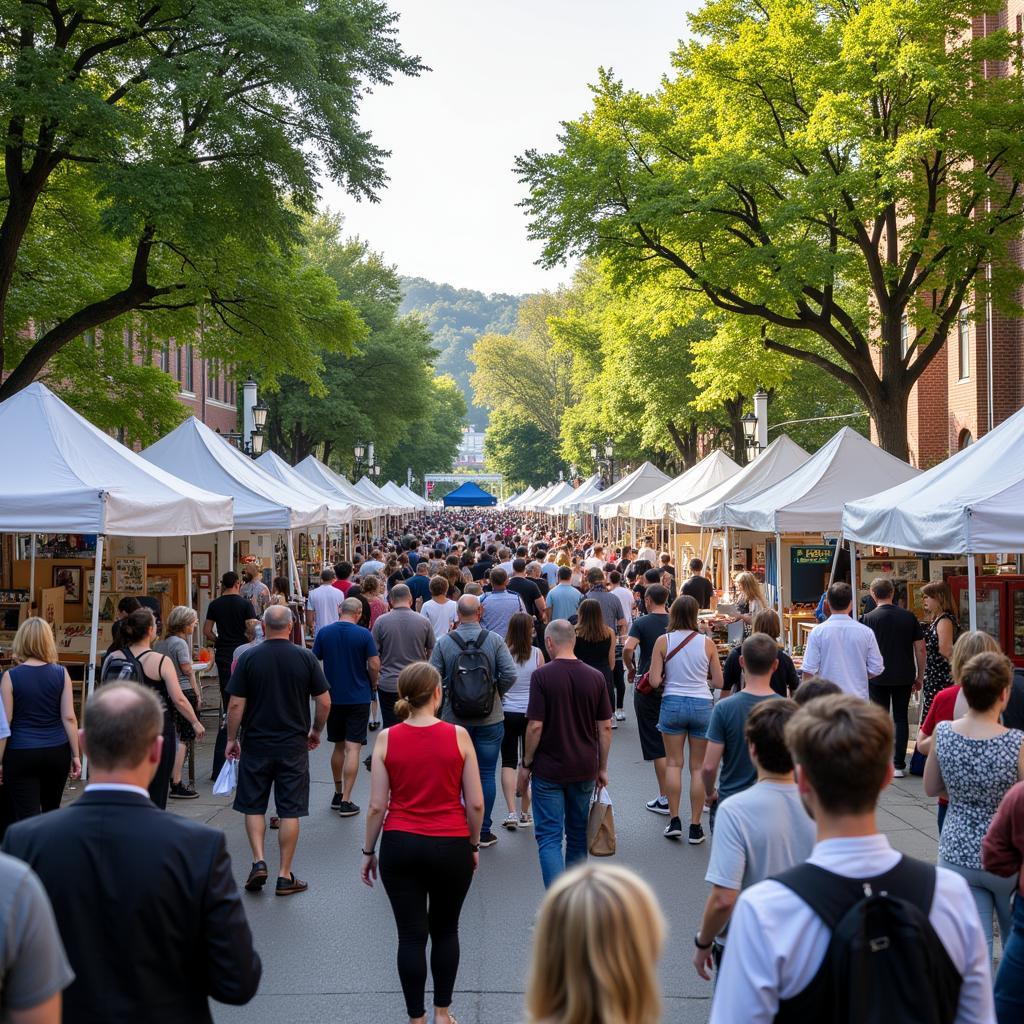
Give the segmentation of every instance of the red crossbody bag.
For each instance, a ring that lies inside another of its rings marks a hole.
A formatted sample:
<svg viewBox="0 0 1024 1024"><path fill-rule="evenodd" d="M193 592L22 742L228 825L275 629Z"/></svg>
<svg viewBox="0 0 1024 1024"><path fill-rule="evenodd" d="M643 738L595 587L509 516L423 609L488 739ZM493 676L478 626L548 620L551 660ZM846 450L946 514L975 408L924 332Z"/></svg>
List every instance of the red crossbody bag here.
<svg viewBox="0 0 1024 1024"><path fill-rule="evenodd" d="M648 670L638 677L635 683L635 691L645 694L649 694L653 692L655 688L650 683L650 674ZM677 645L672 651L667 654L664 664L667 666L668 662L692 640L698 635L698 632L694 631Z"/></svg>

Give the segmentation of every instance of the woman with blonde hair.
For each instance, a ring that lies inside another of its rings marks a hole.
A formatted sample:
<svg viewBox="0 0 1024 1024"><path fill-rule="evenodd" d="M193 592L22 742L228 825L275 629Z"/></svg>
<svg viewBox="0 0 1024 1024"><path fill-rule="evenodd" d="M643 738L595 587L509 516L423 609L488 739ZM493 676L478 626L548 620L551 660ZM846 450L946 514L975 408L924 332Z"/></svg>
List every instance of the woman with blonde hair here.
<svg viewBox="0 0 1024 1024"><path fill-rule="evenodd" d="M529 1024L656 1024L662 1019L657 967L665 937L665 921L649 886L631 871L613 865L583 865L561 875L547 892L535 927L532 963L527 987L526 1006Z"/></svg>
<svg viewBox="0 0 1024 1024"><path fill-rule="evenodd" d="M19 665L4 672L0 682L0 693L11 732L3 751L2 782L9 792L15 821L59 808L67 777L78 778L81 772L77 719L75 714L71 680L66 669L59 665L53 631L44 619L32 616L22 623L15 636L12 653Z"/></svg>
<svg viewBox="0 0 1024 1024"><path fill-rule="evenodd" d="M951 658L958 628L951 589L947 582L929 582L921 588L922 604L930 619L930 624L925 633L926 664L923 688L922 716L927 717L932 702L939 691L951 685Z"/></svg>
<svg viewBox="0 0 1024 1024"><path fill-rule="evenodd" d="M381 580L376 576L371 574L363 577L360 582L360 595L368 601L370 608L370 618L368 628L372 628L377 619L388 611L388 604L382 595L383 585Z"/></svg>
<svg viewBox="0 0 1024 1024"><path fill-rule="evenodd" d="M198 621L198 613L186 606L175 606L169 614L164 638L153 645L153 650L168 657L178 678L180 689L197 716L200 703L200 691L195 675L192 659L192 636ZM178 742L173 763L169 796L173 799L193 799L198 797L196 790L182 781L182 772L188 744L195 739L195 733L190 723L176 706L171 708Z"/></svg>
<svg viewBox="0 0 1024 1024"><path fill-rule="evenodd" d="M749 634L755 617L761 612L770 608L761 584L753 573L744 571L735 576L735 583L738 594L737 608L738 612L737 618L744 623L745 633Z"/></svg>
<svg viewBox="0 0 1024 1024"><path fill-rule="evenodd" d="M403 669L397 681L398 695L394 711L400 722L381 733L372 752L371 791L366 820L361 878L371 888L378 874L377 840L383 830L379 863L380 877L390 901L398 930L398 971L411 1024L427 1024L424 999L427 974L426 944L431 941L430 964L434 990L433 1023L446 1024L454 1021L449 1012L460 956L458 929L461 908L476 869L484 807L481 781L474 747L466 729L437 719L442 699L441 677L435 668L426 662L416 662Z"/></svg>

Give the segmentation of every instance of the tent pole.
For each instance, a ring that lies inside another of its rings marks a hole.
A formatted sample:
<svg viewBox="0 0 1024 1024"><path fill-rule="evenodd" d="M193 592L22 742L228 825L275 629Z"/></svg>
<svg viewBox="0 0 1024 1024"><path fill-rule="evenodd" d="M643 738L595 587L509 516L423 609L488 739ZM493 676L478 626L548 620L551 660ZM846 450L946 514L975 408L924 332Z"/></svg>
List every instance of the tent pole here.
<svg viewBox="0 0 1024 1024"><path fill-rule="evenodd" d="M87 696L91 697L95 688L96 662L98 646L99 612L104 537L101 533L97 538L94 568L90 646L90 651L88 669Z"/></svg>
<svg viewBox="0 0 1024 1024"><path fill-rule="evenodd" d="M976 581L976 570L975 557L973 553L968 553L967 563L968 577L969 619L970 630L974 632L977 628L977 604Z"/></svg>
<svg viewBox="0 0 1024 1024"><path fill-rule="evenodd" d="M186 535L185 540L185 558L186 562L185 571L186 597L186 602L190 610L194 610L192 595L192 573L191 569L192 553L192 540L191 535Z"/></svg>
<svg viewBox="0 0 1024 1024"><path fill-rule="evenodd" d="M234 531L232 528L228 533L227 571L235 571L234 541Z"/></svg>
<svg viewBox="0 0 1024 1024"><path fill-rule="evenodd" d="M322 568L326 568L330 564L328 546L328 525L325 519L323 530Z"/></svg>
<svg viewBox="0 0 1024 1024"><path fill-rule="evenodd" d="M725 565L723 575L723 592L733 593L732 582L732 557L731 542L732 540L730 527L726 526L724 533L724 559Z"/></svg>
<svg viewBox="0 0 1024 1024"><path fill-rule="evenodd" d="M850 580L853 597L853 605L851 611L851 616L855 621L859 621L859 610L860 610L858 589L857 572L857 565L856 542L852 540L849 541L850 559L851 563L850 568L851 575Z"/></svg>
<svg viewBox="0 0 1024 1024"><path fill-rule="evenodd" d="M297 597L301 601L303 597L301 583L293 548L293 532L290 528L286 533L289 569L296 588Z"/></svg>
<svg viewBox="0 0 1024 1024"><path fill-rule="evenodd" d="M839 555L843 544L844 536L841 530L837 540L835 553L831 569L828 586L830 587L835 581L835 577L837 569Z"/></svg>
<svg viewBox="0 0 1024 1024"><path fill-rule="evenodd" d="M30 615L35 601L36 560L36 542L37 534L33 532L30 536L31 549L30 550L30 571L29 594L29 605Z"/></svg>
<svg viewBox="0 0 1024 1024"><path fill-rule="evenodd" d="M780 642L784 642L785 638L785 631L783 615L782 563L782 549L781 534L777 532L775 536L776 548L776 592L781 634L779 638Z"/></svg>

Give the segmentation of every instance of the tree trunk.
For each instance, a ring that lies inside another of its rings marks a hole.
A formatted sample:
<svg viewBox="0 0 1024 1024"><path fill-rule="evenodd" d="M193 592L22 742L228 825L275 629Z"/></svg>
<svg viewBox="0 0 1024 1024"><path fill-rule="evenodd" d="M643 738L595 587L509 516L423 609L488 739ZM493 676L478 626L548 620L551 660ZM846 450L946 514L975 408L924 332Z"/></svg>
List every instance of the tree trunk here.
<svg viewBox="0 0 1024 1024"><path fill-rule="evenodd" d="M691 420L681 431L675 422L670 420L666 422L666 427L681 458L683 469L688 469L697 462L697 444L698 432L696 422Z"/></svg>
<svg viewBox="0 0 1024 1024"><path fill-rule="evenodd" d="M888 453L905 461L909 461L908 423L908 407L909 389L901 389L903 394L893 395L891 387L887 393L880 394L871 404L869 409L875 428L877 444Z"/></svg>
<svg viewBox="0 0 1024 1024"><path fill-rule="evenodd" d="M741 466L747 465L746 445L742 419L745 396L738 393L734 398L723 403L723 407L729 419L729 431L734 451L734 460Z"/></svg>

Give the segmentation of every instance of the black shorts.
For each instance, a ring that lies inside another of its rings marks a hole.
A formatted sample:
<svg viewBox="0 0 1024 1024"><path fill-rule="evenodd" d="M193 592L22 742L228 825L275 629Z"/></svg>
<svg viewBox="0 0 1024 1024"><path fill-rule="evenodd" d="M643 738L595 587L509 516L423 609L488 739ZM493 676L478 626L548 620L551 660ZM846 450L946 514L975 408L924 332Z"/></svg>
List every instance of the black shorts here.
<svg viewBox="0 0 1024 1024"><path fill-rule="evenodd" d="M172 705L171 710L177 736L181 742L187 743L195 740L195 733L191 724L182 714L177 707ZM182 690L194 711L198 711L198 699L195 691L190 688Z"/></svg>
<svg viewBox="0 0 1024 1024"><path fill-rule="evenodd" d="M648 695L634 689L634 707L642 755L645 761L652 761L666 756L662 735L657 728L661 707L661 690Z"/></svg>
<svg viewBox="0 0 1024 1024"><path fill-rule="evenodd" d="M528 721L525 713L505 712L504 717L504 733L501 745L501 768L516 768L520 762L525 741L525 737Z"/></svg>
<svg viewBox="0 0 1024 1024"><path fill-rule="evenodd" d="M348 742L366 745L367 739L369 716L369 704L332 704L326 723L327 741L333 743Z"/></svg>
<svg viewBox="0 0 1024 1024"><path fill-rule="evenodd" d="M239 762L237 786L233 808L244 814L262 815L267 811L271 789L273 787L277 816L284 818L295 818L308 816L310 781L308 752L282 756L247 753L244 748Z"/></svg>

